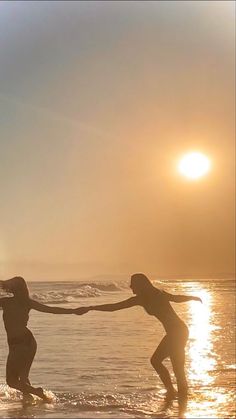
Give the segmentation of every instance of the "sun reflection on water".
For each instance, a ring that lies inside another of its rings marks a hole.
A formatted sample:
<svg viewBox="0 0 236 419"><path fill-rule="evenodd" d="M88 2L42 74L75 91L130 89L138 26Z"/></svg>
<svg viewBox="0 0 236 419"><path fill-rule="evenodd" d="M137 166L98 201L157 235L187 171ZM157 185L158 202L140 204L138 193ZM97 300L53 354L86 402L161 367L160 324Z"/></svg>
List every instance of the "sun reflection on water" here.
<svg viewBox="0 0 236 419"><path fill-rule="evenodd" d="M202 289L198 294L204 303L200 305L193 301L190 303L189 308L192 322L189 328L190 342L189 352L188 352L190 361L189 376L189 380L194 386L197 384L204 385L208 385L215 379L209 373L216 365L216 360L214 353L212 333L215 328L212 321L212 316L213 314L211 309L212 301L212 295L207 291Z"/></svg>
<svg viewBox="0 0 236 419"><path fill-rule="evenodd" d="M187 368L188 379L190 386L190 393L185 414L180 417L189 418L222 418L222 411L229 397L233 397L223 389L218 387L215 382L216 378L214 372L217 368L217 364L218 358L214 346L215 339L214 332L217 328L214 324L213 318L214 312L212 307L214 295L209 291L202 288L195 293L202 298L203 304L197 304L193 301L189 306L190 323L189 330L189 338L190 344L187 350L188 362Z"/></svg>

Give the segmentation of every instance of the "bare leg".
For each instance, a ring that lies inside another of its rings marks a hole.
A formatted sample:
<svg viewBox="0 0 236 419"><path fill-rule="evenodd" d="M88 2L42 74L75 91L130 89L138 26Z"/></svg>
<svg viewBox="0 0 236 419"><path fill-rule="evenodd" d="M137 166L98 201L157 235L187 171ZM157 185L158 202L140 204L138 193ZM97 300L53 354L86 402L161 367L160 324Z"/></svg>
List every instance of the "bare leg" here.
<svg viewBox="0 0 236 419"><path fill-rule="evenodd" d="M172 363L173 369L177 382L178 393L179 397L186 397L188 389L186 376L185 375L185 347L188 337L188 332L187 328L180 333L176 337L172 336L170 340L173 340L170 345L171 349L170 358Z"/></svg>
<svg viewBox="0 0 236 419"><path fill-rule="evenodd" d="M187 394L188 386L184 368L185 360L185 352L184 347L180 348L177 348L175 352L171 354L170 358L172 363L174 373L176 377L177 382L177 386L179 395L185 397Z"/></svg>
<svg viewBox="0 0 236 419"><path fill-rule="evenodd" d="M151 363L153 367L156 371L164 385L167 391L167 395L171 397L175 395L175 390L171 381L171 378L169 373L167 369L162 363L162 361L166 358L170 356L169 344L167 336L165 336L154 353L151 358Z"/></svg>
<svg viewBox="0 0 236 419"><path fill-rule="evenodd" d="M30 369L36 353L37 347L36 341L33 337L32 340L27 348L27 353L26 351L27 356L21 358L21 368L19 372L19 379L22 390L25 386L26 390L27 391L21 390L24 394L29 394L29 387L32 387L29 378Z"/></svg>
<svg viewBox="0 0 236 419"><path fill-rule="evenodd" d="M36 395L46 401L46 397L43 392L43 388L36 388L31 385L29 379L29 373L36 351L36 343L33 338L29 345L21 344L11 345L9 349L9 353L7 361L6 374L6 380L8 385L13 388L20 391L25 395L30 393Z"/></svg>
<svg viewBox="0 0 236 419"><path fill-rule="evenodd" d="M32 386L25 383L22 383L19 379L17 380L8 382L8 385L13 388L22 392L24 396L30 394L36 395L44 400L47 400L47 398L44 393L42 388L40 387L36 388Z"/></svg>

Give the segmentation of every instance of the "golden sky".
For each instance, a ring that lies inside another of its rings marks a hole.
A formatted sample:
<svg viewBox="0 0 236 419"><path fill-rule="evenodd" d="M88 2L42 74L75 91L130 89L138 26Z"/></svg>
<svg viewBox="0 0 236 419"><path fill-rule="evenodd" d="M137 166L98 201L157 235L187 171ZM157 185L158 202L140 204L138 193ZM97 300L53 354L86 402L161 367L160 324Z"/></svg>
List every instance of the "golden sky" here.
<svg viewBox="0 0 236 419"><path fill-rule="evenodd" d="M215 276L234 271L234 18L234 1L199 1L151 2L147 1L33 2L29 1L13 2L2 1L0 5L0 188L1 195L0 216L0 277L22 274L29 279L71 279L104 274L129 274L138 270L158 276ZM190 150L199 150L207 155L213 164L208 175L197 182L191 182L181 177L177 170L178 159Z"/></svg>

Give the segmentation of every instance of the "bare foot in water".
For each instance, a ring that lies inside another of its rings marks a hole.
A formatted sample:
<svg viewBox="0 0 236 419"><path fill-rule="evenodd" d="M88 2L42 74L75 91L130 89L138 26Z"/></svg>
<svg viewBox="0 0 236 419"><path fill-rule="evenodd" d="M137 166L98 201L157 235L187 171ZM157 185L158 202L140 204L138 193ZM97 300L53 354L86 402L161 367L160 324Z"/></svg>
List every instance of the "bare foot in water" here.
<svg viewBox="0 0 236 419"><path fill-rule="evenodd" d="M39 387L38 389L37 387L37 396L41 398L44 402L49 403L52 401L44 394L44 392L43 388Z"/></svg>
<svg viewBox="0 0 236 419"><path fill-rule="evenodd" d="M23 398L22 400L24 405L31 404L34 402L34 397L29 393L25 394L23 394Z"/></svg>
<svg viewBox="0 0 236 419"><path fill-rule="evenodd" d="M172 390L168 390L165 395L165 400L168 401L174 400L178 395L178 392L174 389Z"/></svg>

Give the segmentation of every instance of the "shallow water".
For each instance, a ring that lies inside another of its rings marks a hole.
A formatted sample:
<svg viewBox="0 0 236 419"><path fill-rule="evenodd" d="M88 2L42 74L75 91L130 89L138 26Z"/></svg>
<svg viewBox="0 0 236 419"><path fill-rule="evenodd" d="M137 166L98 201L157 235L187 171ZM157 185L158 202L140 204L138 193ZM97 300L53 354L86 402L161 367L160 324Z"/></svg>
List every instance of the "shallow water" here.
<svg viewBox="0 0 236 419"><path fill-rule="evenodd" d="M187 418L235 418L235 359L234 300L235 282L227 280L211 281L201 281L165 281L161 285L164 289L177 293L198 295L202 298L203 304L194 301L180 304L173 303L174 308L189 326L190 336L186 351L186 368L189 384L189 394L186 406L181 406L175 401L169 406L165 405L163 388L150 363L150 358L164 334L163 328L156 319L148 315L139 307L112 313L91 312L83 316L47 314L31 311L29 326L35 335L38 345L38 350L31 371L32 384L43 387L50 391L52 404L37 403L23 407L20 394L8 388L5 384L5 362L7 354L7 347L4 328L1 321L0 326L1 341L0 362L0 417L31 418L63 418L84 417L113 418L117 417L130 418L140 417L151 418L176 418L181 416ZM118 301L131 295L126 283L110 284L93 283L87 284L75 283L57 283L29 283L30 293L34 298L45 303L72 307ZM170 361L166 360L166 364L171 370Z"/></svg>

